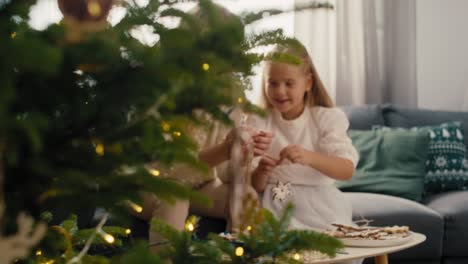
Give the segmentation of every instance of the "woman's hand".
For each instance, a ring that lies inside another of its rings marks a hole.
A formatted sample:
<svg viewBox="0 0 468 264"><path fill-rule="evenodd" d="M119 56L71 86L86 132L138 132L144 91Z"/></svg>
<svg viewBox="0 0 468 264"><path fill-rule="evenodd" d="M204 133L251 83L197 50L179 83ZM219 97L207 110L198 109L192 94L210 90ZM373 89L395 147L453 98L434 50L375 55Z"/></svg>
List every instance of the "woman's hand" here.
<svg viewBox="0 0 468 264"><path fill-rule="evenodd" d="M297 145L290 145L286 147L280 152L280 159L281 161L285 160L289 160L293 163L309 166L311 165L311 152Z"/></svg>

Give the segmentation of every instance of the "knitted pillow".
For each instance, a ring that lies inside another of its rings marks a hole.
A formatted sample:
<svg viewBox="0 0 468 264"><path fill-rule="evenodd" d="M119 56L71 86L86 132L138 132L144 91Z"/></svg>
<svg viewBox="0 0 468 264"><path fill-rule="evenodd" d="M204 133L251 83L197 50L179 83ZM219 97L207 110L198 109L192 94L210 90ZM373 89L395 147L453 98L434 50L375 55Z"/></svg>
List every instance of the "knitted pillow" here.
<svg viewBox="0 0 468 264"><path fill-rule="evenodd" d="M427 160L426 161L426 173L424 188L426 193L437 193L454 190L468 190L468 161L466 157L466 147L464 143L464 135L460 122L452 122L448 123L444 123L438 126L426 126L409 128L412 130L427 130L430 136ZM402 128L394 128L378 126L374 126L373 129L381 129L385 130L392 129L404 129Z"/></svg>

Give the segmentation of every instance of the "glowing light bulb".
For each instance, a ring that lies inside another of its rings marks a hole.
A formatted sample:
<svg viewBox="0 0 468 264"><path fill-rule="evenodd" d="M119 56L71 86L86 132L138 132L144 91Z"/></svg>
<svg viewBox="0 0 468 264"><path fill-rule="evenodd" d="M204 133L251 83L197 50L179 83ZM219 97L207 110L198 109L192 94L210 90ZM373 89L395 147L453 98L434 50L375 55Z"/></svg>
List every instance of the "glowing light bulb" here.
<svg viewBox="0 0 468 264"><path fill-rule="evenodd" d="M125 231L126 235L130 235L131 233L131 229L126 229Z"/></svg>
<svg viewBox="0 0 468 264"><path fill-rule="evenodd" d="M252 228L249 224L249 226L247 226L247 230L250 231L252 230Z"/></svg>
<svg viewBox="0 0 468 264"><path fill-rule="evenodd" d="M181 136L181 132L177 131L175 131L173 132L174 136L179 137Z"/></svg>
<svg viewBox="0 0 468 264"><path fill-rule="evenodd" d="M206 71L208 71L210 69L210 65L207 63L203 63L202 65L202 69Z"/></svg>
<svg viewBox="0 0 468 264"><path fill-rule="evenodd" d="M293 257L295 260L300 260L301 256L299 255L301 254L295 253Z"/></svg>
<svg viewBox="0 0 468 264"><path fill-rule="evenodd" d="M35 254L37 255L35 256L41 256L42 255L42 251L41 250L37 250Z"/></svg>
<svg viewBox="0 0 468 264"><path fill-rule="evenodd" d="M193 224L191 223L187 223L185 227L187 231L191 232L194 231L195 228Z"/></svg>
<svg viewBox="0 0 468 264"><path fill-rule="evenodd" d="M154 177L160 176L160 171L156 169L149 169L149 173L154 176L156 176Z"/></svg>
<svg viewBox="0 0 468 264"><path fill-rule="evenodd" d="M95 148L96 153L100 156L103 156L105 152L104 147L105 146L101 143L98 143Z"/></svg>
<svg viewBox="0 0 468 264"><path fill-rule="evenodd" d="M114 243L115 241L115 239L112 235L108 234L104 234L103 236L104 240L110 244Z"/></svg>
<svg viewBox="0 0 468 264"><path fill-rule="evenodd" d="M243 98L239 97L238 99L238 103L242 103L243 102Z"/></svg>
<svg viewBox="0 0 468 264"><path fill-rule="evenodd" d="M130 207L135 211L135 212L140 213L143 211L143 208L139 205L132 202L129 202Z"/></svg>
<svg viewBox="0 0 468 264"><path fill-rule="evenodd" d="M163 131L169 131L170 129L170 124L166 122L162 122L161 124Z"/></svg>
<svg viewBox="0 0 468 264"><path fill-rule="evenodd" d="M237 247L235 250L235 255L238 256L242 256L244 255L244 251L243 247Z"/></svg>

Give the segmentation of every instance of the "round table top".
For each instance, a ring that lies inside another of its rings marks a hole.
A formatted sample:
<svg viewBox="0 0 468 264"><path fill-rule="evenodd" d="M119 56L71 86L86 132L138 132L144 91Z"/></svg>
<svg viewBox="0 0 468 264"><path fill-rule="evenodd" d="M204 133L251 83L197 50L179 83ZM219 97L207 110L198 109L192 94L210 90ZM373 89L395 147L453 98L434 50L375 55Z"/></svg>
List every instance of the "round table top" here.
<svg viewBox="0 0 468 264"><path fill-rule="evenodd" d="M410 240L402 245L385 247L345 247L342 251L344 253L339 253L333 258L329 258L311 261L306 263L310 264L319 264L334 263L351 260L378 256L387 254L399 251L418 245L426 240L426 236L422 234L418 233L413 233Z"/></svg>

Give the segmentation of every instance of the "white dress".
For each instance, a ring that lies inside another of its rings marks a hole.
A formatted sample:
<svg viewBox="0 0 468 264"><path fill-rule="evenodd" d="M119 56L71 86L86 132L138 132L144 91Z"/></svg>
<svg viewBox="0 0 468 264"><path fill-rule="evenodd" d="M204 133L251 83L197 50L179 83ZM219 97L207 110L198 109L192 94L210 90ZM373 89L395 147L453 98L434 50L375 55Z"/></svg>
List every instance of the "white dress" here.
<svg viewBox="0 0 468 264"><path fill-rule="evenodd" d="M310 167L288 162L283 162L274 169L264 192L261 196L261 202L263 207L270 210L276 217L280 216L286 205L290 202L294 205L295 210L290 223L290 229L303 229L321 231L332 228L331 223L352 224L352 208L341 192L333 184L333 179ZM279 159L279 154L284 147L294 144L309 150L350 160L356 166L358 159L358 154L346 132L349 125L346 115L337 108L313 107L306 107L301 115L293 120L285 120L277 110L271 110L266 118L250 117L246 123L259 129L274 132L274 137L267 154ZM283 201L273 198L273 190L278 182L285 183L290 183L290 195ZM260 158L253 161L255 167Z"/></svg>

